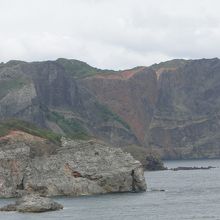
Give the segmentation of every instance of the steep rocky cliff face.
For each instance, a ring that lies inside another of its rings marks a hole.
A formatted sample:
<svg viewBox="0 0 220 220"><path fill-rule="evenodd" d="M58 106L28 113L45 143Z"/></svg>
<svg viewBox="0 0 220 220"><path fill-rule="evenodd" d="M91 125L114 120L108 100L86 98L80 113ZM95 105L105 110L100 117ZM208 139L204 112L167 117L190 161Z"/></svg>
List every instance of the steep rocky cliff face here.
<svg viewBox="0 0 220 220"><path fill-rule="evenodd" d="M97 75L92 77L88 77L80 81L89 91L95 95L99 101L107 106L114 112L120 116L129 126L141 144L147 144L149 139L149 125L153 116L154 107L157 99L157 81L155 73L153 70L145 67L138 67L134 69L106 75Z"/></svg>
<svg viewBox="0 0 220 220"><path fill-rule="evenodd" d="M109 109L103 104L98 101L96 97L80 84L78 78L84 76L91 74L99 73L100 70L93 68L86 64L79 61L60 59L55 61L27 63L18 61L11 61L5 64L0 64L0 117L2 120L10 118L18 118L35 123L42 127L48 128L58 133L67 135L73 138L86 138L89 136L95 136L104 139L111 143L138 143L138 139L132 132L127 124L116 114Z"/></svg>
<svg viewBox="0 0 220 220"><path fill-rule="evenodd" d="M117 146L141 146L147 150L157 152L164 158L193 158L220 157L219 135L220 73L220 59L184 60L174 60L154 65L150 67L137 67L131 70L119 71L101 70L90 66L85 63L75 60L59 59L54 61L28 63L17 61L11 61L5 64L0 64L0 118L4 119L16 117L33 122L42 127L48 128L57 133L66 135L70 137L85 139L94 136Z"/></svg>
<svg viewBox="0 0 220 220"><path fill-rule="evenodd" d="M203 59L201 60L174 60L154 65L149 68L140 67L129 71L123 71L117 74L99 75L88 77L82 80L85 86L97 97L99 101L106 104L110 109L118 114L127 123L142 145L151 150L158 153L164 158L211 158L220 157L219 134L219 101L220 97L219 93L220 83L220 61L217 59Z"/></svg>
<svg viewBox="0 0 220 220"><path fill-rule="evenodd" d="M175 67L177 68L160 70L161 66L157 69L161 71L158 81L158 87L159 91L158 96L158 100L156 105L153 119L150 125L151 148L157 149L167 158L211 158L220 156L220 149L219 140L220 136L219 131L220 89L220 63L219 59L201 59L203 60L187 61L178 61L182 64Z"/></svg>
<svg viewBox="0 0 220 220"><path fill-rule="evenodd" d="M12 131L0 139L0 197L16 197L28 193L36 193L45 196L52 196L61 195L74 196L116 192L138 192L146 190L146 185L143 170L141 163L133 159L132 155L125 153L119 149L110 147L104 143L96 140L83 141L62 138L60 143L51 153L49 146L49 140L20 131ZM34 150L36 148L43 150L37 153Z"/></svg>

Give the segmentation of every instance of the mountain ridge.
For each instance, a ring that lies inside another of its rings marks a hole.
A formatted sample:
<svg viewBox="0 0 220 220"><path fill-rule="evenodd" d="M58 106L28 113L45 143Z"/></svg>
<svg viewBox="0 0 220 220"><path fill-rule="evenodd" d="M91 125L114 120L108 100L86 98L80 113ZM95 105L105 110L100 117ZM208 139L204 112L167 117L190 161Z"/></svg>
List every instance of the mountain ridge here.
<svg viewBox="0 0 220 220"><path fill-rule="evenodd" d="M164 158L193 158L220 157L220 152L218 142L218 114L220 110L218 106L220 82L219 76L220 68L219 58L194 60L186 60L178 59L165 62L146 67L136 67L132 69L119 71L98 69L78 60L60 58L54 61L33 62L11 61L0 65L0 119L18 118L31 122L60 134L67 134L72 138L82 138L88 135L99 138L112 144L120 146L132 145L141 146L147 150L157 152Z"/></svg>

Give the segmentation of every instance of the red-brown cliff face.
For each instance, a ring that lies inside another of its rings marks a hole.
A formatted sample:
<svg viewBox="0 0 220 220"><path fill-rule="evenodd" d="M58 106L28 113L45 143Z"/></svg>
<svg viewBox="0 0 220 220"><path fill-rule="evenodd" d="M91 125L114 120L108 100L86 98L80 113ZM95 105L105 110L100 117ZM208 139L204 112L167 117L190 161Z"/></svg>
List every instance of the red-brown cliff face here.
<svg viewBox="0 0 220 220"><path fill-rule="evenodd" d="M117 114L129 125L131 129L138 139L140 143L144 145L148 145L148 137L149 125L151 121L153 115L154 107L156 103L157 97L157 78L155 73L152 69L144 67L138 67L131 70L122 71L118 73L109 74L105 75L98 75L90 77L84 78L81 82L91 93L95 95L98 100L102 103L108 106L111 110Z"/></svg>
<svg viewBox="0 0 220 220"><path fill-rule="evenodd" d="M164 158L211 158L220 156L219 134L220 124L219 118L220 88L219 83L220 63L219 59L203 59L201 60L174 60L154 65L149 68L140 67L130 70L104 75L97 75L90 77L84 78L81 82L99 101L107 106L129 124L132 131L136 136L141 144L147 148L156 151Z"/></svg>

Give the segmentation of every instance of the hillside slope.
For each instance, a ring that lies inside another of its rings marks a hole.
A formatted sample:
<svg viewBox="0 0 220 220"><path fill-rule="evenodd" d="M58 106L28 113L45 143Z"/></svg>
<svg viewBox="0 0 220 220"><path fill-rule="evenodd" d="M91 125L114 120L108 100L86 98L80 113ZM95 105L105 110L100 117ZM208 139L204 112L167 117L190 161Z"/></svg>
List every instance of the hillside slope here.
<svg viewBox="0 0 220 220"><path fill-rule="evenodd" d="M187 60L174 60L165 62L147 67L139 67L129 70L121 71L101 70L90 66L83 62L75 60L59 59L55 61L35 62L30 63L19 61L12 61L0 64L0 119L4 120L12 118L18 118L32 122L41 127L49 129L56 133L74 138L87 139L91 137L96 137L118 146L141 146L150 152L154 151L158 153L164 158L211 158L220 157L219 134L220 123L219 119L220 101L220 59Z"/></svg>

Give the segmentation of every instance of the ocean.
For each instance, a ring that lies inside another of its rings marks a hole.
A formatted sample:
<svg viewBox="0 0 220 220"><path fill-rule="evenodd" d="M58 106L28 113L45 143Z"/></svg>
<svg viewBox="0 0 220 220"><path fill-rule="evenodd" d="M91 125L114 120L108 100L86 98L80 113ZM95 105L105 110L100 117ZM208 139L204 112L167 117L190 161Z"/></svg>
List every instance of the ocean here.
<svg viewBox="0 0 220 220"><path fill-rule="evenodd" d="M33 214L25 214L14 212L0 212L0 220L40 220L44 219L49 220L121 220L190 220L207 220L211 219L220 220L220 160L188 160L184 161L165 161L165 165L169 168L184 166L213 166L217 168L207 170L165 171L145 172L148 189L146 193L122 193L72 198L59 197L54 199L64 205L64 209L61 211ZM13 199L0 199L0 206L13 202Z"/></svg>

